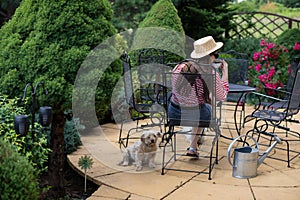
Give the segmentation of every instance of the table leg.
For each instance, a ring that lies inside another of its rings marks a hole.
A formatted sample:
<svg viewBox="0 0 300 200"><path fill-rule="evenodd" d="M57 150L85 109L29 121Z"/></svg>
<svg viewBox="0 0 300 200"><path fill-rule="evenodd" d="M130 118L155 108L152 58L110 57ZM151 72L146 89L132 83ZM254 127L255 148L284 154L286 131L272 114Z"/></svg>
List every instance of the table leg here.
<svg viewBox="0 0 300 200"><path fill-rule="evenodd" d="M240 136L240 131L243 126L242 123L245 110L243 109L245 109L244 105L244 101L243 103L240 117L239 124L239 128L238 126L237 117L236 113L237 115L238 108L241 101L245 95L245 93L242 93L239 98L236 104L234 112L234 122L235 126L238 136Z"/></svg>

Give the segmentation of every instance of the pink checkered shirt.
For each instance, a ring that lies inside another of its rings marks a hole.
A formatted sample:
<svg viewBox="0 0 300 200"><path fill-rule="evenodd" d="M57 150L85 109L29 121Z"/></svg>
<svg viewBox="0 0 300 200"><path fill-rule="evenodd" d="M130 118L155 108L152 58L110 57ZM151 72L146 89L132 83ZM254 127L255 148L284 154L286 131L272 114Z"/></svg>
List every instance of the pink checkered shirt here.
<svg viewBox="0 0 300 200"><path fill-rule="evenodd" d="M201 105L205 103L204 96L203 84L201 80L200 79L196 79L196 83L198 92L196 92L195 86L192 86L190 94L187 96L180 94L177 90L173 89L172 94L172 102L179 105L189 107ZM222 101L226 100L229 88L228 81L222 81L220 76L217 72L216 79L216 100L218 101ZM176 82L178 81L178 77L181 78L179 74L181 71L181 69L186 65L182 64L178 64L173 70L172 81L172 88L176 88Z"/></svg>

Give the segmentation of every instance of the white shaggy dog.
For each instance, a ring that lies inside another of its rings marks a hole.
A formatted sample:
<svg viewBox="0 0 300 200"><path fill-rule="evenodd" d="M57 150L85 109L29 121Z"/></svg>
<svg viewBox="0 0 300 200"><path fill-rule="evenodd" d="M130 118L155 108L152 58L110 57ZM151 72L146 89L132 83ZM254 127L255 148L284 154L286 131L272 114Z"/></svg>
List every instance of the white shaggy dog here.
<svg viewBox="0 0 300 200"><path fill-rule="evenodd" d="M150 168L155 168L156 166L154 162L155 156L156 156L157 144L158 137L161 137L161 133L156 131L144 131L141 136L140 140L129 146L124 150L123 155L122 154L123 160L118 164L120 165L127 166L131 164L131 163L136 165L136 171L138 171L142 170L143 166L143 164L147 164Z"/></svg>

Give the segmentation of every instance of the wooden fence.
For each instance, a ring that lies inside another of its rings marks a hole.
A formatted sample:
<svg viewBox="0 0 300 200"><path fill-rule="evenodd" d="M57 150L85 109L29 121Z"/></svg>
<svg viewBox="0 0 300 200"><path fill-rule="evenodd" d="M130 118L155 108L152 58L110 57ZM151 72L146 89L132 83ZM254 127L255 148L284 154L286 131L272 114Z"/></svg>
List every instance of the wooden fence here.
<svg viewBox="0 0 300 200"><path fill-rule="evenodd" d="M230 38L242 38L253 37L260 38L264 37L275 38L279 36L284 30L294 28L300 28L300 20L287 17L272 13L262 12L252 12L250 13L245 12L234 15L232 22L236 25L236 30L231 30L228 34Z"/></svg>

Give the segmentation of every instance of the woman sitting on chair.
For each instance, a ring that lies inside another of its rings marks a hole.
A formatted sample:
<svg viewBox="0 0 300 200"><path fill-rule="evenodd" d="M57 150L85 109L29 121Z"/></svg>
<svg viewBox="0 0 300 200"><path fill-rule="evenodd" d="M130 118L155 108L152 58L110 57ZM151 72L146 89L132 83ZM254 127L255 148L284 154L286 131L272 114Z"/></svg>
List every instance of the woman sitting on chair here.
<svg viewBox="0 0 300 200"><path fill-rule="evenodd" d="M204 127L208 127L211 119L212 111L210 93L205 82L201 77L201 73L197 64L212 64L218 56L217 51L219 49L223 46L223 42L215 42L211 36L207 36L194 42L194 49L191 55L192 60L186 60L176 65L172 71L172 94L169 106L168 107L168 115L170 119L180 122L185 121L194 121L198 118L201 123L197 126L193 126L192 131L192 135L194 136L191 141L190 146L187 150L186 156L198 157L199 155L197 149L199 139ZM222 78L217 72L216 77L216 101L225 101L228 91L228 64L223 60L220 68L222 71ZM191 74L199 74L195 76Z"/></svg>

